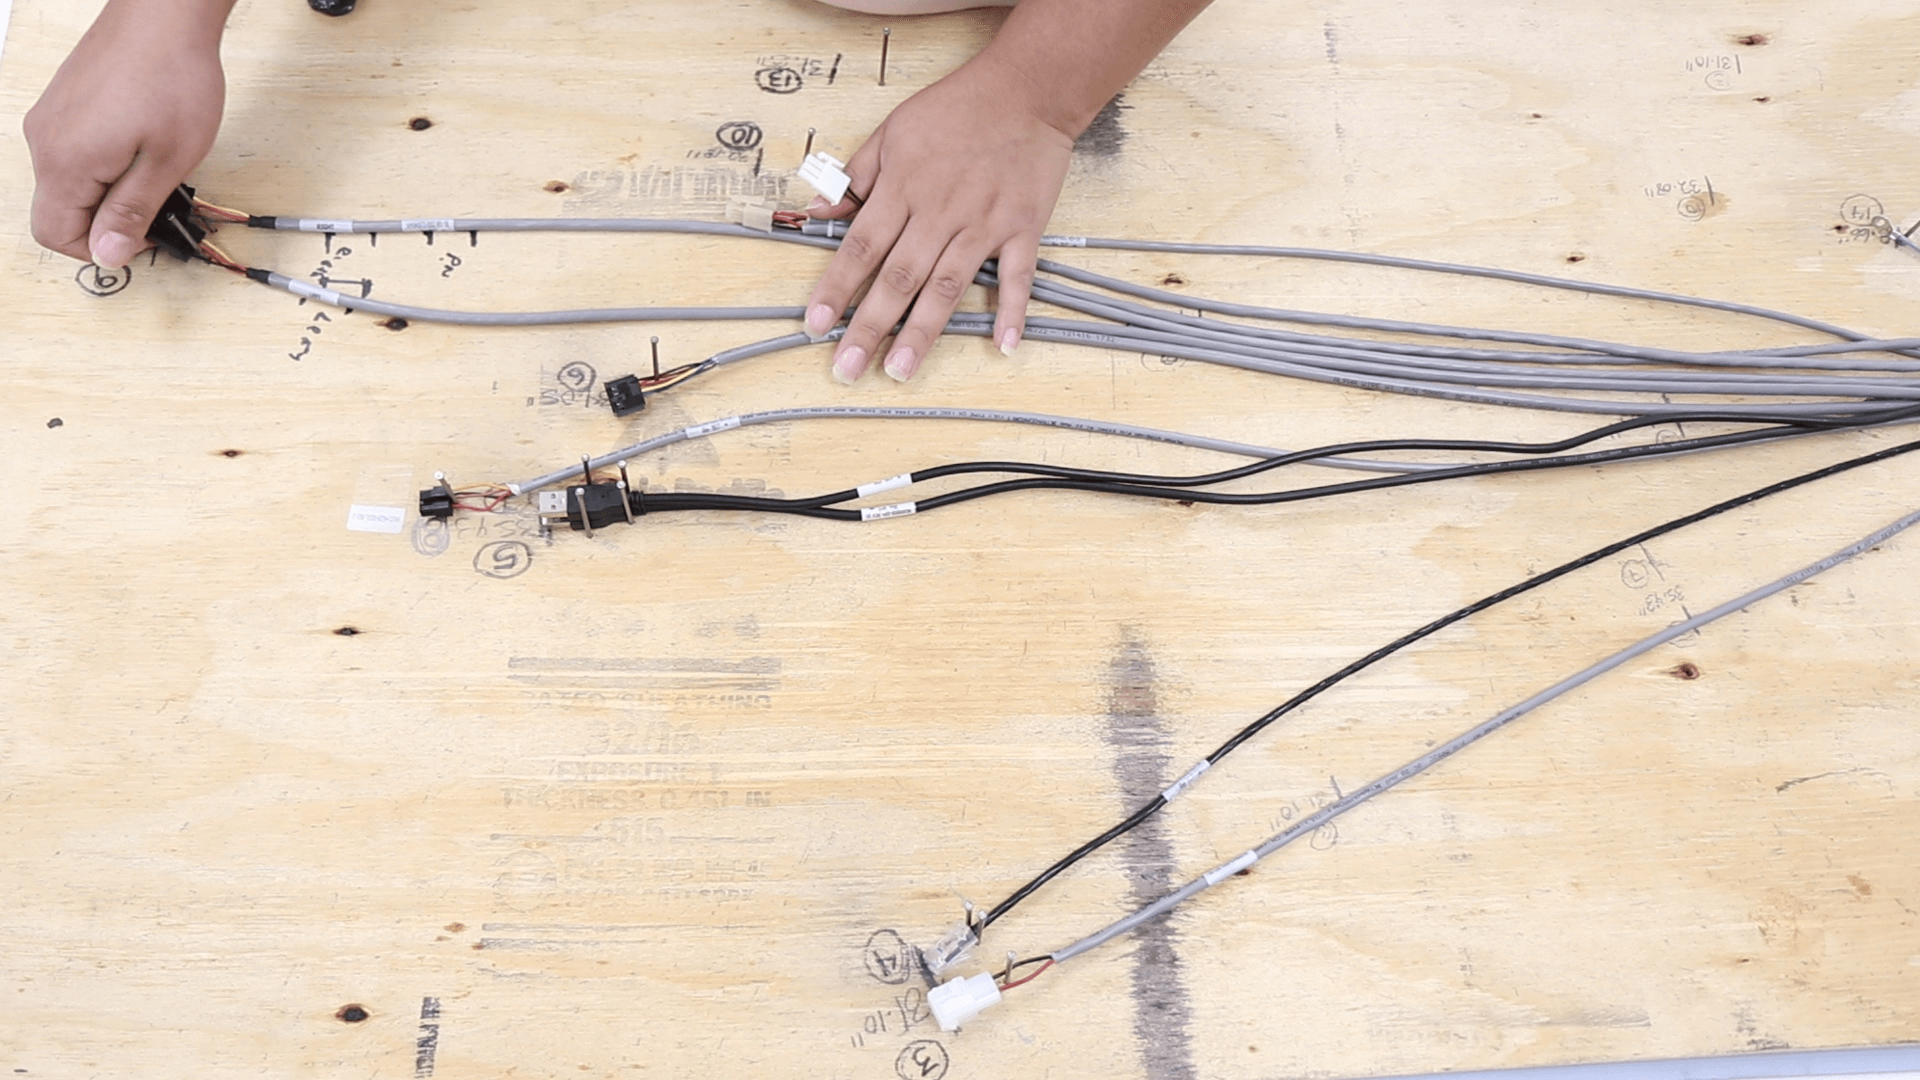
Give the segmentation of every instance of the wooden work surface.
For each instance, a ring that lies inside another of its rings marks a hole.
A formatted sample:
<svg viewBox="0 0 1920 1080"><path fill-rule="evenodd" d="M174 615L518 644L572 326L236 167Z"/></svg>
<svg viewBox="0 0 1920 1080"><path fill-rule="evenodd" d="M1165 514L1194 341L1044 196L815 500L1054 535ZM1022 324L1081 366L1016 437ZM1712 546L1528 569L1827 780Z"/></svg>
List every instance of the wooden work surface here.
<svg viewBox="0 0 1920 1080"><path fill-rule="evenodd" d="M1324 674L1428 619L1615 538L1781 477L1912 437L1902 428L1642 464L1480 479L1250 510L1035 492L872 525L701 513L540 540L525 509L387 534L346 529L349 506L408 507L438 469L459 483L520 479L652 434L743 412L799 404L988 405L1111 419L1292 447L1383 436L1550 437L1592 420L1341 389L1128 354L1029 343L1009 362L978 340L943 341L914 384L832 382L824 346L761 358L666 394L628 423L590 399L602 380L643 368L650 333L672 364L787 330L773 323L476 330L333 314L205 267L141 259L114 295L27 237L31 174L17 121L93 14L93 5L17 0L0 70L0 378L4 378L0 735L0 1072L31 1077L1249 1077L1338 1076L1893 1043L1920 1031L1919 547L1908 537L1645 657L1554 703L1144 931L1050 971L954 1036L935 1030L894 943L923 941L1119 818L1239 726ZM1077 156L1054 232L1320 246L1446 259L1741 299L1895 336L1920 329L1920 262L1850 226L1862 206L1907 225L1920 210L1920 2L1507 4L1220 0L1134 84ZM220 145L192 178L206 197L257 213L341 217L636 215L718 218L729 193L811 196L792 175L808 126L842 158L890 108L986 41L997 13L892 20L890 78L876 85L881 21L795 0L425 4L378 0L333 21L292 0L241 0L228 37L229 109ZM1305 812L1618 648L1812 560L1912 509L1920 459L1901 458L1769 500L1616 557L1450 630L1332 691L1237 753L1145 829L1071 872L992 928L986 961L1057 948L1254 844ZM526 235L348 238L226 230L218 239L249 264L371 282L385 299L499 310L634 302L799 304L825 261L821 252L723 239ZM1067 260L1204 296L1715 349L1809 340L1748 319L1577 294L1334 265L1075 252ZM1059 431L957 423L836 421L726 431L635 462L650 489L813 494L952 459L1009 458L1158 471L1214 468L1215 455ZM729 150L715 133L738 121L760 133L751 151Z"/></svg>

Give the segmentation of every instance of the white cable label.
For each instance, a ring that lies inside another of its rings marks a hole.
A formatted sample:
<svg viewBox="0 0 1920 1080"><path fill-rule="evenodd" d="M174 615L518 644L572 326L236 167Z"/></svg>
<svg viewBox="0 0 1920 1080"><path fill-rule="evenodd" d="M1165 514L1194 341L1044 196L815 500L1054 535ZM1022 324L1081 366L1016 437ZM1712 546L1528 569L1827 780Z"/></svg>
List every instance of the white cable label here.
<svg viewBox="0 0 1920 1080"><path fill-rule="evenodd" d="M1211 762L1204 759L1164 790L1161 794L1162 801L1170 802L1181 794L1205 772L1210 768Z"/></svg>
<svg viewBox="0 0 1920 1080"><path fill-rule="evenodd" d="M856 488L857 497L865 497L909 486L914 482L911 473L904 473L884 480L862 485Z"/></svg>
<svg viewBox="0 0 1920 1080"><path fill-rule="evenodd" d="M1044 246L1069 247L1084 248L1087 244L1087 238L1083 236L1061 235L1043 235L1040 242Z"/></svg>
<svg viewBox="0 0 1920 1080"><path fill-rule="evenodd" d="M868 508L863 508L860 512L862 521L873 521L905 516L914 514L918 510L915 502L910 501L900 503Z"/></svg>
<svg viewBox="0 0 1920 1080"><path fill-rule="evenodd" d="M353 222L345 220L310 219L298 219L297 226L299 231L329 233L342 233L353 232Z"/></svg>
<svg viewBox="0 0 1920 1080"><path fill-rule="evenodd" d="M347 306L346 300L336 291L312 285L300 280L290 278L286 281L288 290L298 295L318 300L336 306Z"/></svg>
<svg viewBox="0 0 1920 1080"><path fill-rule="evenodd" d="M682 433L688 439L703 437L718 432L740 427L741 421L739 415L685 428Z"/></svg>
<svg viewBox="0 0 1920 1080"><path fill-rule="evenodd" d="M454 229L455 224L453 219L403 219L400 223L400 231L413 232L450 231Z"/></svg>
<svg viewBox="0 0 1920 1080"><path fill-rule="evenodd" d="M351 531L397 534L402 531L405 514L404 508L354 504L349 507L346 528Z"/></svg>
<svg viewBox="0 0 1920 1080"><path fill-rule="evenodd" d="M1214 886L1220 881L1252 865L1259 858L1254 851L1249 850L1225 864L1203 875L1203 879L1208 887Z"/></svg>

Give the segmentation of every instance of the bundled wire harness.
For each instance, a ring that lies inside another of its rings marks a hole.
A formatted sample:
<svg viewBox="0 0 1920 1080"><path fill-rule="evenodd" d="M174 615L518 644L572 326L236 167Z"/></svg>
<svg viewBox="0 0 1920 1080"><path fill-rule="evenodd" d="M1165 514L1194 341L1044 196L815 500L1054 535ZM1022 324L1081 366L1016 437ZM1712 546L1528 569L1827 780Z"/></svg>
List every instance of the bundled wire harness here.
<svg viewBox="0 0 1920 1080"><path fill-rule="evenodd" d="M1920 338L1878 338L1811 318L1739 303L1474 266L1322 250L1053 236L1042 241L1052 247L1339 261L1694 307L1764 320L1818 335L1824 340L1772 348L1699 352L1569 336L1260 307L1175 294L1044 259L1032 298L1081 318L1029 317L1026 338L1165 356L1373 390L1493 405L1625 417L1565 438L1541 442L1407 438L1351 442L1292 451L1115 422L990 408L798 407L726 417L658 435L514 484L455 490L443 480L420 495L423 515L497 511L513 496L535 495L541 519L588 533L647 514L686 510L768 512L842 521L884 520L1014 491L1052 489L1231 505L1267 505L1444 480L1690 453L1825 432L1907 423L1920 415ZM1342 681L1447 627L1633 546L1787 490L1919 450L1917 439L1783 480L1615 541L1432 620L1328 675L1242 727L1157 795L984 910L967 905L966 918L919 952L939 1026L952 1031L1017 986L1160 915L1359 806L1425 772L1529 712L1646 652L1848 560L1919 522L1912 513L1831 555L1600 660L1351 792L1137 911L1051 952L1008 962L1000 972L938 980L965 961L986 930L1065 871L1157 814L1239 746ZM1177 444L1252 459L1248 464L1189 475L1129 473L1019 461L968 461L931 466L812 497L782 499L641 491L627 478L627 462L681 442L764 423L847 418L968 421L1036 425ZM822 248L836 248L845 226L763 208L740 218L759 225L626 218L341 220L255 216L206 202L181 193L204 223L333 234L455 231L678 233L770 239ZM413 320L500 326L699 320L799 321L800 307L631 307L512 312L453 311L352 296L228 258L176 211L168 236L210 263L310 300ZM838 337L838 326L822 339L792 332L720 352L704 361L622 381L611 403L620 416L639 411L648 397L738 362ZM1364 479L1253 491L1221 487L1304 464L1374 473ZM1003 478L906 502L851 505L930 481L979 474ZM1664 424L1709 425L1711 433L1587 450L1594 443ZM993 317L964 311L952 317L947 333L986 337ZM1477 455L1473 460L1412 461L1382 456L1409 452ZM976 282L997 284L990 262Z"/></svg>

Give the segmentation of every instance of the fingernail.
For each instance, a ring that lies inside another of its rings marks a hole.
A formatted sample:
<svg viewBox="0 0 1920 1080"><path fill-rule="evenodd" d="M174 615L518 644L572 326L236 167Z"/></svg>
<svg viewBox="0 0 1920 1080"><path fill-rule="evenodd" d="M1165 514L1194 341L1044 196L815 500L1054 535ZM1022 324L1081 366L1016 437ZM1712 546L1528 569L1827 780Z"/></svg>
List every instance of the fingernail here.
<svg viewBox="0 0 1920 1080"><path fill-rule="evenodd" d="M1001 332L998 339L998 347L1002 354L1009 357L1013 355L1021 339L1021 333L1019 329L1010 327Z"/></svg>
<svg viewBox="0 0 1920 1080"><path fill-rule="evenodd" d="M808 309L804 323L806 333L812 338L819 339L830 329L834 322L834 311L830 306L823 304L815 304Z"/></svg>
<svg viewBox="0 0 1920 1080"><path fill-rule="evenodd" d="M884 365L885 373L896 381L904 382L911 378L918 366L918 358L911 348L902 346L895 349L888 357Z"/></svg>
<svg viewBox="0 0 1920 1080"><path fill-rule="evenodd" d="M134 244L132 240L121 234L109 232L100 235L93 245L91 251L94 263L99 267L118 269L126 266L134 254Z"/></svg>
<svg viewBox="0 0 1920 1080"><path fill-rule="evenodd" d="M866 369L868 357L866 351L858 346L849 346L836 355L833 370L834 377L844 384L852 385Z"/></svg>
<svg viewBox="0 0 1920 1080"><path fill-rule="evenodd" d="M804 209L806 213L810 214L830 208L833 204L829 202L822 196L816 196Z"/></svg>

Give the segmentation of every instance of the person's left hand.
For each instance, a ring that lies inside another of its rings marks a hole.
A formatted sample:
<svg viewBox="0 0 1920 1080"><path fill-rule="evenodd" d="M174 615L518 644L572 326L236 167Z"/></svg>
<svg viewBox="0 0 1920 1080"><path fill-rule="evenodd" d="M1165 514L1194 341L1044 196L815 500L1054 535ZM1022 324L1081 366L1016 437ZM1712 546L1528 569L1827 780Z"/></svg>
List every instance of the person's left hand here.
<svg viewBox="0 0 1920 1080"><path fill-rule="evenodd" d="M869 278L872 283L835 351L833 374L850 384L865 371L896 323L907 317L882 365L888 375L903 382L916 372L984 260L998 254L999 286L994 342L1008 355L1020 341L1041 235L1065 180L1074 139L1066 131L1043 118L1046 109L1025 77L984 54L900 104L848 161L852 195L829 207L820 199L806 209L815 218L844 218L859 210L807 305L806 328L815 337L827 332Z"/></svg>

